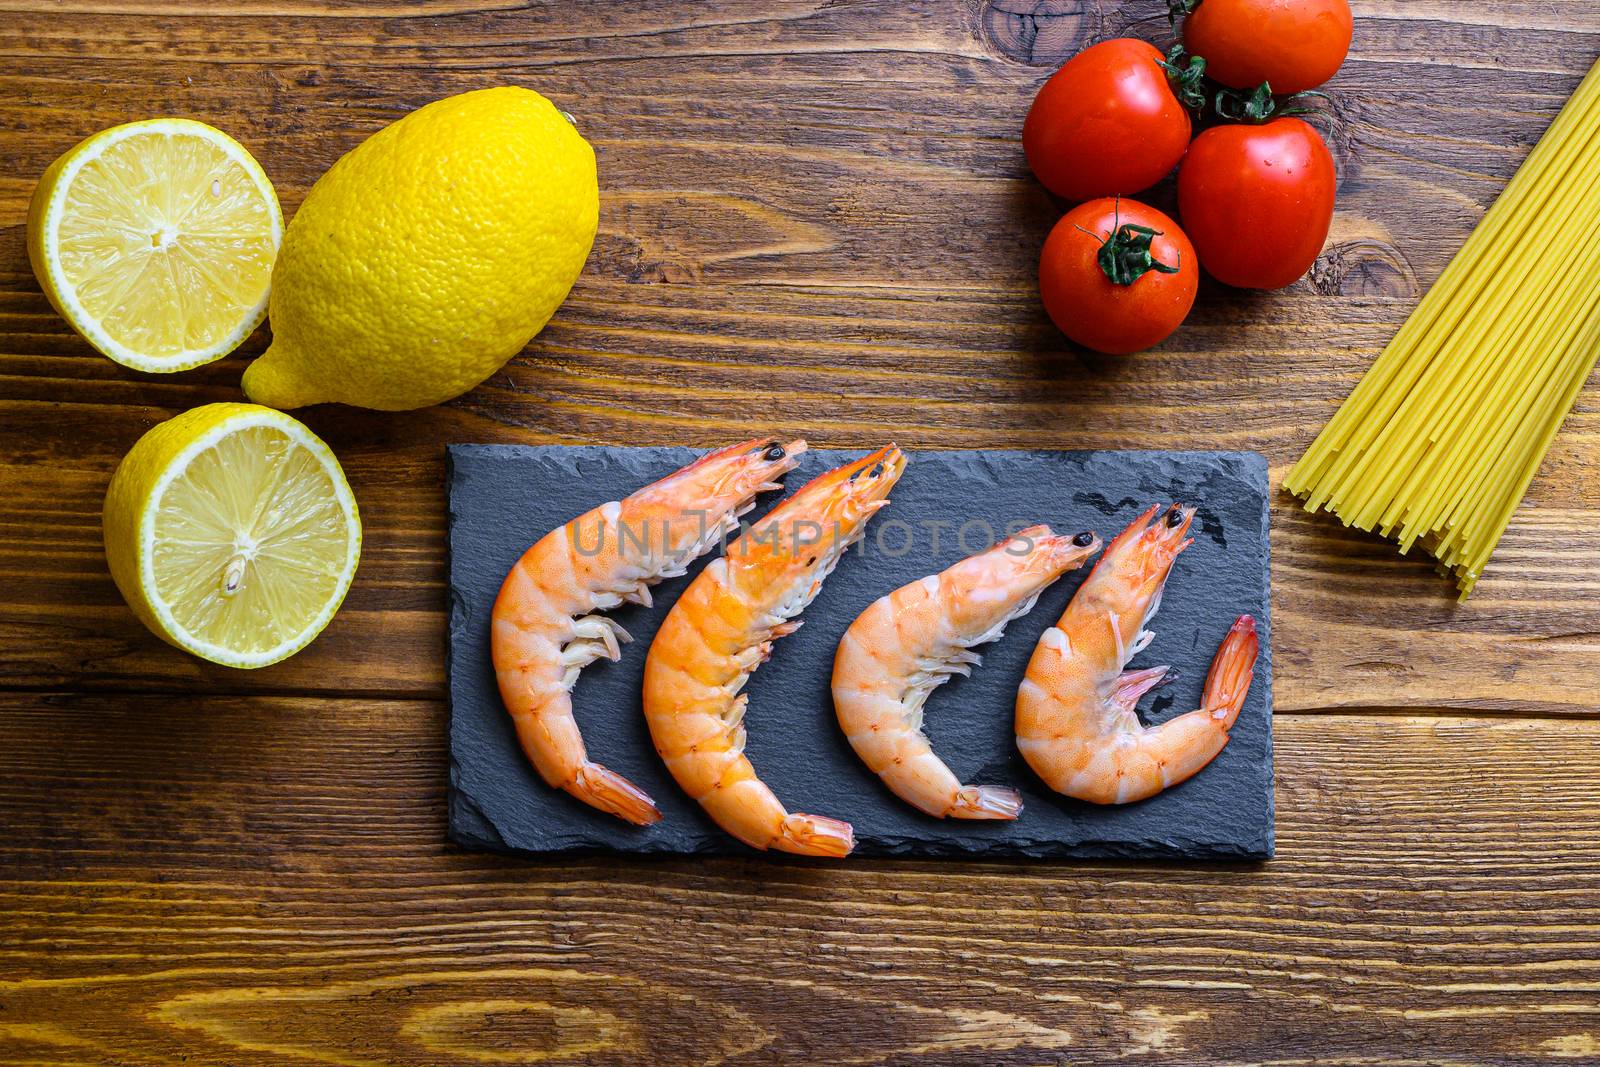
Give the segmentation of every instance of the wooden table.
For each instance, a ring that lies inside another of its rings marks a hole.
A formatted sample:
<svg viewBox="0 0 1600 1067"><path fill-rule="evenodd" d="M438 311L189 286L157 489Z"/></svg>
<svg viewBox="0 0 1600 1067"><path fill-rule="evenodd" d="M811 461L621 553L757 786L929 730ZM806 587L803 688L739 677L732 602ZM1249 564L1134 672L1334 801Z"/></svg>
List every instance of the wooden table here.
<svg viewBox="0 0 1600 1067"><path fill-rule="evenodd" d="M1323 121L1343 175L1330 247L1307 279L1280 294L1240 294L1207 284L1191 321L1164 349L1119 361L1085 356L1048 326L1033 294L1035 255L1058 210L1027 174L1017 135L1032 92L1060 60L1100 35L1167 36L1159 3L1106 0L759 0L520 4L509 0L0 0L0 961L0 1063L72 1063L931 1063L1600 1061L1600 610L1600 393L1583 395L1475 599L1459 608L1427 564L1278 502L1274 530L1279 858L1260 867L1029 863L516 860L465 853L445 842L443 444L455 441L712 444L771 430L838 447L1241 447L1263 451L1280 477L1463 239L1600 51L1600 13L1588 0L1357 0L1357 41ZM367 522L364 561L344 612L308 652L259 673L213 668L159 643L123 607L100 553L100 500L116 460L153 423L196 404L233 398L258 336L238 357L173 377L133 374L96 355L52 313L27 267L23 221L34 181L56 155L90 132L132 118L181 113L223 126L256 153L291 210L338 155L387 122L439 95L508 81L537 88L574 113L601 161L601 235L572 298L527 353L457 403L400 416L329 408L304 413L343 458Z"/></svg>

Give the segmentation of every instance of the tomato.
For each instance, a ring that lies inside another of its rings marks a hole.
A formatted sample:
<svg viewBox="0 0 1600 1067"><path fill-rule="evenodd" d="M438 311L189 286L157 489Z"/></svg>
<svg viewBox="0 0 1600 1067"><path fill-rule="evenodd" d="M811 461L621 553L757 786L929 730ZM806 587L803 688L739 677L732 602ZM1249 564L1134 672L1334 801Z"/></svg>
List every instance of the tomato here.
<svg viewBox="0 0 1600 1067"><path fill-rule="evenodd" d="M1193 245L1174 221L1160 211L1133 200L1104 198L1078 205L1057 223L1044 245L1040 263L1040 287L1044 305L1053 322L1073 341L1105 354L1128 354L1160 343L1180 325L1195 302L1199 266Z"/></svg>
<svg viewBox="0 0 1600 1067"><path fill-rule="evenodd" d="M1347 56L1352 36L1352 16L1347 0L1201 0L1184 21L1183 35L1186 48L1207 60L1206 73L1216 81L1235 88L1251 89L1267 81L1275 94L1290 94L1320 86L1335 74Z"/></svg>
<svg viewBox="0 0 1600 1067"><path fill-rule="evenodd" d="M1303 276L1318 256L1329 231L1334 207L1336 175L1332 157L1314 129L1297 118L1281 117L1259 125L1222 125L1205 130L1193 143L1179 171L1178 188L1180 215L1206 270L1224 284L1246 288L1280 288Z"/></svg>
<svg viewBox="0 0 1600 1067"><path fill-rule="evenodd" d="M1056 195L1072 200L1138 192L1158 182L1178 163L1188 145L1191 132L1190 115L1170 85L1162 54L1145 41L1123 38L1096 43L1071 59L1042 86L1025 119L1022 137L1028 163L1039 180Z"/></svg>

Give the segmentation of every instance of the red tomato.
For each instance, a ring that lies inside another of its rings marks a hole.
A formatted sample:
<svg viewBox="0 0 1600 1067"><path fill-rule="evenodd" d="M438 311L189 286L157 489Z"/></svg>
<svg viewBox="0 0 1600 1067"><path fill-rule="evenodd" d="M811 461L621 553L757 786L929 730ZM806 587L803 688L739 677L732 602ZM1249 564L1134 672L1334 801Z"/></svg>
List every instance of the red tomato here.
<svg viewBox="0 0 1600 1067"><path fill-rule="evenodd" d="M1347 0L1202 0L1186 18L1183 33L1186 49L1207 59L1206 73L1221 84L1249 90L1267 81L1276 94L1291 94L1319 86L1334 75L1347 56L1352 36L1352 16Z"/></svg>
<svg viewBox="0 0 1600 1067"><path fill-rule="evenodd" d="M1156 183L1176 165L1189 144L1191 117L1170 86L1161 53L1145 41L1124 38L1104 41L1077 54L1044 84L1026 116L1022 137L1028 163L1042 184L1061 197L1073 200L1138 192Z"/></svg>
<svg viewBox="0 0 1600 1067"><path fill-rule="evenodd" d="M1313 127L1294 117L1281 117L1260 125L1222 125L1205 130L1193 143L1179 171L1178 185L1180 215L1206 270L1224 284L1246 288L1282 288L1302 276L1315 261L1328 234L1334 207L1336 176L1332 157Z"/></svg>
<svg viewBox="0 0 1600 1067"><path fill-rule="evenodd" d="M1040 265L1040 290L1047 312L1064 334L1081 345L1108 354L1127 354L1159 344L1181 324L1194 303L1198 279L1197 258L1192 244L1175 222L1160 211L1131 199L1102 198L1077 206L1057 223L1044 245Z"/></svg>

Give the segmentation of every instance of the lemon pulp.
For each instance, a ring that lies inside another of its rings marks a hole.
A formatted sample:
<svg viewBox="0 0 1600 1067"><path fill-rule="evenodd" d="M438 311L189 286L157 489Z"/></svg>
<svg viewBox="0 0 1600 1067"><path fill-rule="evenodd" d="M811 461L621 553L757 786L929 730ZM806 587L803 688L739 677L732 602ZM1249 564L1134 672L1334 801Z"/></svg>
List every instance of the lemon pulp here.
<svg viewBox="0 0 1600 1067"><path fill-rule="evenodd" d="M255 425L224 437L192 459L183 473L166 487L154 516L152 557L156 595L183 631L204 642L246 657L262 656L293 642L333 596L342 595L341 580L349 551L348 520L329 474L313 455L277 427Z"/></svg>
<svg viewBox="0 0 1600 1067"><path fill-rule="evenodd" d="M41 182L29 230L41 283L68 321L103 353L124 364L143 370L179 370L219 358L235 348L262 320L283 227L276 195L255 161L236 141L202 123L164 118L115 128L88 139L61 158Z"/></svg>

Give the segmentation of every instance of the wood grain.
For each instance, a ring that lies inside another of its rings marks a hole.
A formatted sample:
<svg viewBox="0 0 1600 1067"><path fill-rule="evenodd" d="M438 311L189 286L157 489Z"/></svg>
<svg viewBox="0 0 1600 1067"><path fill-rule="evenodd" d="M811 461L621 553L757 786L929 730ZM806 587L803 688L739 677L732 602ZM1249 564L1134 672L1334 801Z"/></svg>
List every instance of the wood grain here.
<svg viewBox="0 0 1600 1067"><path fill-rule="evenodd" d="M659 0L638 4L458 0L0 0L0 499L0 932L0 1063L577 1063L1600 1062L1600 856L1593 841L1600 699L1600 393L1585 391L1473 601L1459 608L1426 564L1280 501L1273 518L1280 858L1262 867L856 863L521 861L463 854L443 842L443 444L454 441L713 444L771 429L835 447L1229 447L1261 450L1281 477L1465 237L1600 51L1600 16L1588 0L1357 0L1356 46L1315 120L1334 152L1342 180L1331 243L1306 279L1280 294L1243 294L1205 283L1193 317L1165 347L1129 360L1095 358L1067 345L1041 314L1033 289L1037 250L1061 209L1029 179L1017 135L1031 94L1055 66L1089 41L1128 32L1164 44L1169 31L1157 0ZM51 311L27 267L22 222L37 174L81 137L126 119L181 113L224 127L258 156L290 212L332 160L382 125L435 96L506 82L534 86L577 115L601 162L602 228L583 278L549 329L490 382L446 407L395 416L331 408L303 413L345 463L366 520L365 558L345 609L313 647L279 667L238 673L191 660L148 635L123 608L100 555L99 503L118 458L153 423L199 403L232 399L261 334L232 358L180 376L136 375L96 355Z"/></svg>
<svg viewBox="0 0 1600 1067"><path fill-rule="evenodd" d="M8 943L0 948L0 1029L14 1053L53 1063L109 1054L120 1063L160 1062L177 1045L206 1062L430 1063L477 1054L592 1049L587 1063L696 1063L821 1057L825 1062L1083 1063L1112 1048L1134 1062L1327 1058L1330 1062L1526 1060L1600 1039L1594 990L1600 983L1600 849L1589 829L1600 812L1591 784L1600 771L1600 722L1356 715L1279 717L1279 858L1263 867L867 862L825 867L766 861L618 862L587 857L531 863L463 854L441 843L444 710L435 702L223 697L183 709L160 697L16 696L0 700L0 749L12 753L0 800L32 829L0 845Z"/></svg>

